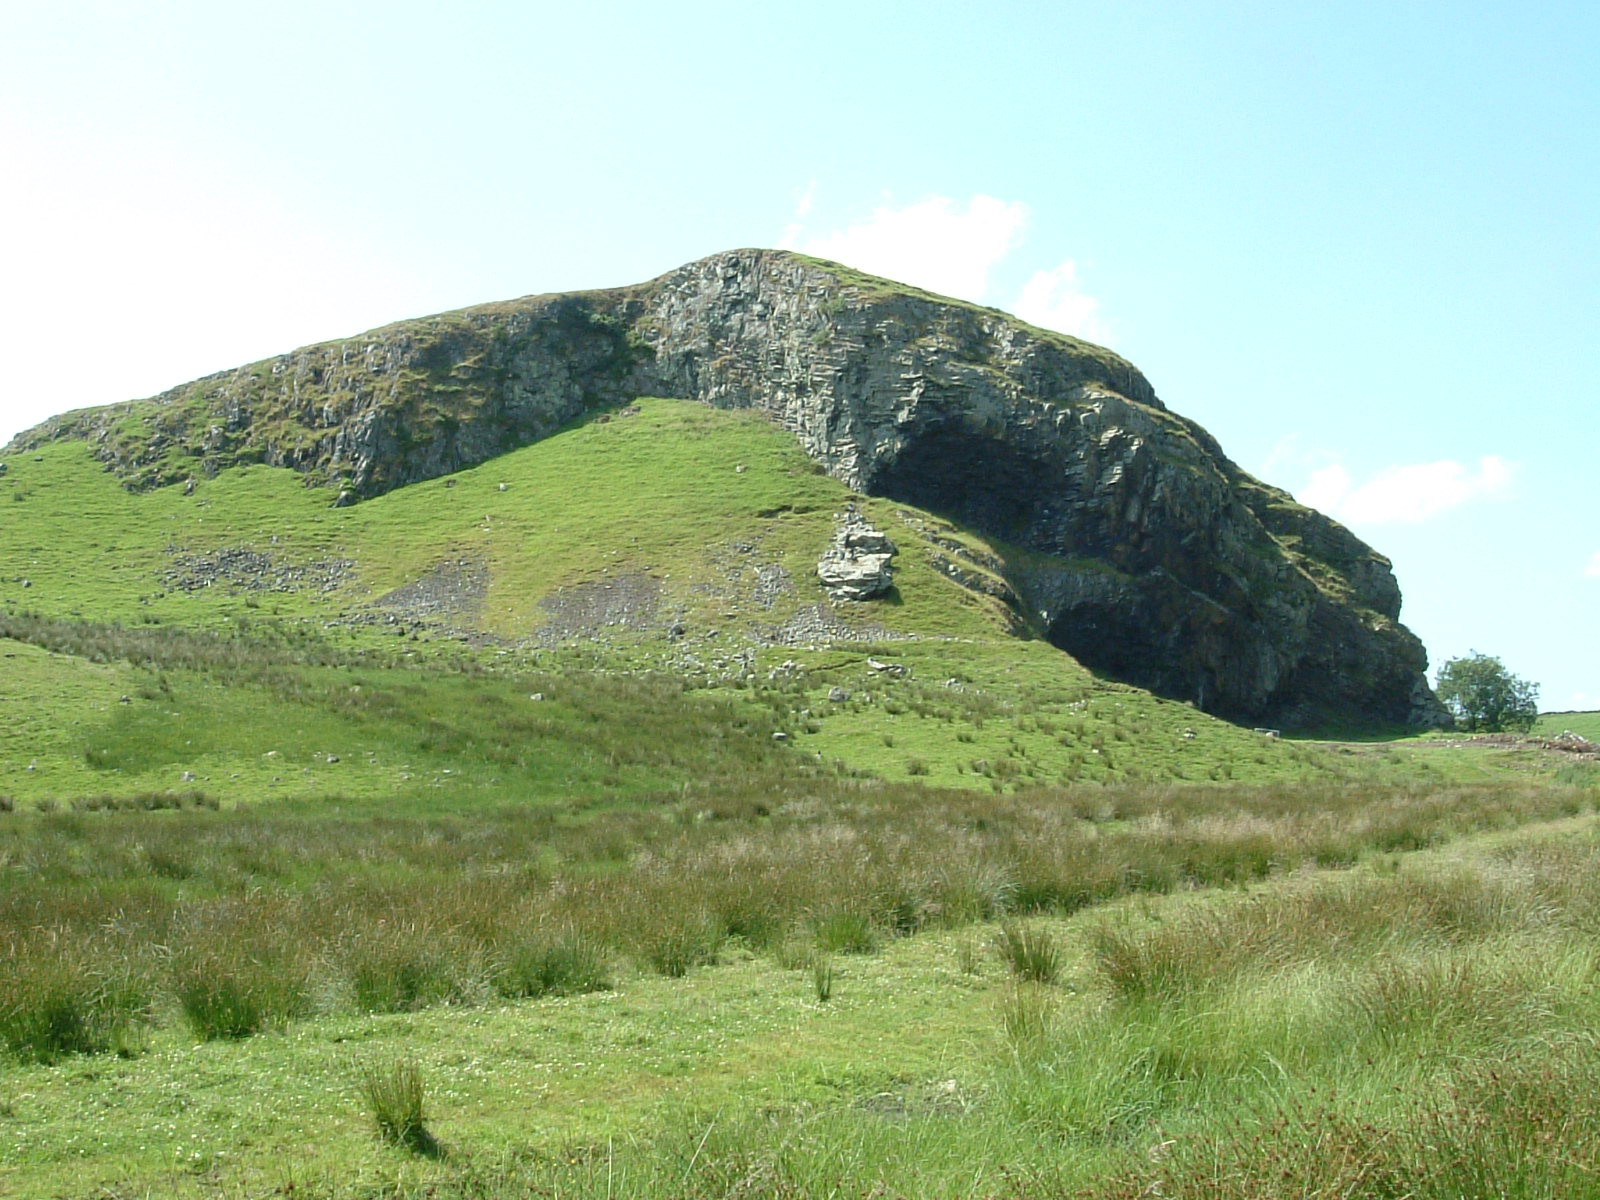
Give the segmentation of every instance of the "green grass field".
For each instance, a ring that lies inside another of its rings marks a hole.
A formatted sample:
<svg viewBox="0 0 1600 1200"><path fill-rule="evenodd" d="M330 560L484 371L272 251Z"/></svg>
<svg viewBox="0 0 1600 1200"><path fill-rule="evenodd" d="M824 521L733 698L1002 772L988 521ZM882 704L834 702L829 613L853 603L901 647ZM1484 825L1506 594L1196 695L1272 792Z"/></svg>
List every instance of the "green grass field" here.
<svg viewBox="0 0 1600 1200"><path fill-rule="evenodd" d="M1600 778L1554 751L1429 737L1342 742L1269 737L1090 674L990 595L956 584L942 564L962 544L971 570L1012 553L918 511L849 495L760 417L647 400L475 469L341 509L287 471L255 466L152 492L129 494L74 444L12 458L0 494L0 800L0 1196L136 1198L967 1197L1581 1196L1600 1167L1600 1053L1594 1043ZM901 546L891 598L833 610L827 635L784 636L820 611L814 564L845 504L859 504ZM1537 733L1600 736L1600 713L1542 716Z"/></svg>
<svg viewBox="0 0 1600 1200"><path fill-rule="evenodd" d="M1060 959L1055 983L1019 982L998 950L1000 927L979 912L880 937L865 954L730 937L711 963L672 976L631 952L611 958L603 990L521 1001L464 995L396 1013L342 1011L327 991L301 1015L252 1036L200 1039L156 1002L114 1052L14 1062L0 1074L0 1184L13 1196L741 1196L745 1195L1250 1196L1296 1194L1579 1195L1600 1158L1600 1058L1594 1045L1596 794L1528 787L1510 808L1500 786L1477 796L1489 833L1454 825L1432 849L1359 850L1356 867L1294 869L1290 859L1224 886L1134 888L1070 910L1048 907L1025 918ZM1216 853L1259 845L1263 836L1303 841L1318 796L1297 816L1266 801L1248 816L1237 793L1210 791L1187 803ZM361 1078L399 1063L420 1071L429 1154L387 1144L377 1135ZM1126 827L1148 866L1184 843L1182 824L1158 830L1137 814L1137 796L1106 797L1130 805ZM833 988L820 1000L815 955L827 953ZM1460 795L1437 798L1436 812L1467 812ZM1326 828L1361 828L1348 810ZM160 822L160 814L99 820ZM74 836L51 827L46 843Z"/></svg>
<svg viewBox="0 0 1600 1200"><path fill-rule="evenodd" d="M1569 731L1600 744L1600 712L1558 712L1541 714L1534 725L1533 732L1536 736L1553 737Z"/></svg>

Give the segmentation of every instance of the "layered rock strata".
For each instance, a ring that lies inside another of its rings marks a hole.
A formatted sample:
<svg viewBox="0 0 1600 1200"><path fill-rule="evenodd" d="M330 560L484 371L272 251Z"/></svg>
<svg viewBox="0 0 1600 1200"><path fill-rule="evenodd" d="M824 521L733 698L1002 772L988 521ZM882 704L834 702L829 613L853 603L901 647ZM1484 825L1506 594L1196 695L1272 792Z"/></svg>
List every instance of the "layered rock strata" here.
<svg viewBox="0 0 1600 1200"><path fill-rule="evenodd" d="M834 599L866 601L888 593L893 586L892 559L898 551L893 541L852 508L842 515L832 543L818 562L817 573L823 586Z"/></svg>

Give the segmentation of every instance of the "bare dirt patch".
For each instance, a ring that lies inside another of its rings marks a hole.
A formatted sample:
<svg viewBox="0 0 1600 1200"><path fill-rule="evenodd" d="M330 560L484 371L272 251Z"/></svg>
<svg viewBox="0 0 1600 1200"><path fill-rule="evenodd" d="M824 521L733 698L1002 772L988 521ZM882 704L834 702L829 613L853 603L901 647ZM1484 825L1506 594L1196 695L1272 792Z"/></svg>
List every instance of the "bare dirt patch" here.
<svg viewBox="0 0 1600 1200"><path fill-rule="evenodd" d="M633 572L613 575L560 589L540 601L540 606L549 617L535 632L534 637L541 645L552 646L587 637L595 637L620 631L644 631L658 626L662 590L660 581L644 573Z"/></svg>
<svg viewBox="0 0 1600 1200"><path fill-rule="evenodd" d="M482 613L489 587L490 575L488 565L478 560L463 558L440 563L418 579L391 591L373 602L373 607L386 610L401 618L414 621L435 620L446 617L476 617Z"/></svg>
<svg viewBox="0 0 1600 1200"><path fill-rule="evenodd" d="M163 585L174 591L192 592L215 586L224 586L237 590L257 592L290 593L312 590L325 593L335 590L349 578L355 565L353 559L321 560L305 563L284 562L262 552L242 547L226 547L210 553L175 553L172 567L161 574Z"/></svg>

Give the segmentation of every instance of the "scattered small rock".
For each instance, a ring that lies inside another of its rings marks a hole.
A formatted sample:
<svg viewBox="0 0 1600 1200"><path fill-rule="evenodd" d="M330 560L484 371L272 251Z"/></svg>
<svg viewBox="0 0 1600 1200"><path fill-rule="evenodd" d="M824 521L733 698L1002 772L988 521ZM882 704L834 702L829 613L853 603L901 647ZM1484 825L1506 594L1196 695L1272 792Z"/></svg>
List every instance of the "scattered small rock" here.
<svg viewBox="0 0 1600 1200"><path fill-rule="evenodd" d="M849 701L851 697L851 691L839 686L835 686L829 689L828 698L831 702L840 703Z"/></svg>

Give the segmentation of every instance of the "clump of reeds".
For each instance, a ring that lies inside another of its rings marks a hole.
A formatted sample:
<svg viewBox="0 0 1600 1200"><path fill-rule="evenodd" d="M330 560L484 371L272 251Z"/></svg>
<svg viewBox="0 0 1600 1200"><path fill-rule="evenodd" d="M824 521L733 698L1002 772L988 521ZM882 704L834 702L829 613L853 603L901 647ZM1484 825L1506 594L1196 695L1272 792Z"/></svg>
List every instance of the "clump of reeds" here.
<svg viewBox="0 0 1600 1200"><path fill-rule="evenodd" d="M425 1089L422 1072L414 1060L402 1059L387 1064L366 1066L361 1073L361 1093L380 1139L389 1144L423 1155L436 1156L441 1152L440 1144L426 1126Z"/></svg>
<svg viewBox="0 0 1600 1200"><path fill-rule="evenodd" d="M1002 923L996 939L996 947L1002 959L1017 979L1040 984L1051 984L1058 980L1062 966L1062 951L1055 937L1045 928L1035 923L1006 921Z"/></svg>

